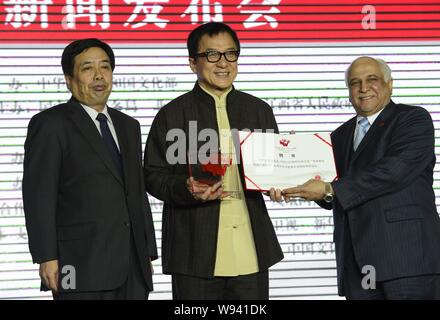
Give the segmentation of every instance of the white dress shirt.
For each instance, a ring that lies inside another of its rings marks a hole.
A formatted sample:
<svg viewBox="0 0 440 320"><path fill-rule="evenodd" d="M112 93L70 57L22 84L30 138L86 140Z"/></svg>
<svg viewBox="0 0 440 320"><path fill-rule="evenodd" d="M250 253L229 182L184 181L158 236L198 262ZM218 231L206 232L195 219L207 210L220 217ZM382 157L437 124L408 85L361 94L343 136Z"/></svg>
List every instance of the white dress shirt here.
<svg viewBox="0 0 440 320"><path fill-rule="evenodd" d="M365 117L367 118L370 125L370 128L376 119L384 109L384 108L378 112L374 114L367 117ZM354 141L356 136L357 136L360 125L359 126L359 121L363 118L366 118L364 117L360 115L357 115L356 122L356 126L355 131L353 137L353 143Z"/></svg>

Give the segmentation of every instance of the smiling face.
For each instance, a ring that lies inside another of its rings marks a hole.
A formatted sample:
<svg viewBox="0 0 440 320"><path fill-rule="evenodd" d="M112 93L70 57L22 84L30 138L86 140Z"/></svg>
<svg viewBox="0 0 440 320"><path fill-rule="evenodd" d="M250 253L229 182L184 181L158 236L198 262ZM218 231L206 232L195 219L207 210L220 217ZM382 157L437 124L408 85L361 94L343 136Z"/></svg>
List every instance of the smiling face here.
<svg viewBox="0 0 440 320"><path fill-rule="evenodd" d="M348 73L348 81L350 101L358 114L365 117L369 116L378 112L384 108L389 103L392 92L392 80L385 82L383 73L378 62L371 58L362 57L352 63Z"/></svg>
<svg viewBox="0 0 440 320"><path fill-rule="evenodd" d="M207 61L206 57L190 58L189 59L191 70L197 75L199 83L201 86L213 94L219 96L228 90L231 86L237 75L238 70L237 66L237 62L228 62L223 55L218 62L212 63ZM223 52L237 49L231 36L227 33L223 32L211 37L207 34L201 37L198 47L198 53L202 53L208 51L216 51Z"/></svg>
<svg viewBox="0 0 440 320"><path fill-rule="evenodd" d="M80 102L100 112L105 106L112 89L112 70L109 57L102 48L92 47L85 50L75 57L73 72L73 77L65 75L67 85L73 96Z"/></svg>

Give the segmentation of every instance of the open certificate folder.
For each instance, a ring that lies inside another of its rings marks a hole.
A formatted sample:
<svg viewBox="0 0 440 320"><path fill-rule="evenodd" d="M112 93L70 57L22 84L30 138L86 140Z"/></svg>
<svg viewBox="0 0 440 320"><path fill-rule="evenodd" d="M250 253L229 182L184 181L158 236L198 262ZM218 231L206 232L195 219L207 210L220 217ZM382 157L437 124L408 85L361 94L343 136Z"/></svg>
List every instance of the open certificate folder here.
<svg viewBox="0 0 440 320"><path fill-rule="evenodd" d="M334 159L330 136L328 133L310 134L280 134L244 131L239 132L241 151L241 158L245 177L246 189L253 190L268 191L271 187L282 189L300 185L311 179L319 179L328 182L334 181L337 176Z"/></svg>

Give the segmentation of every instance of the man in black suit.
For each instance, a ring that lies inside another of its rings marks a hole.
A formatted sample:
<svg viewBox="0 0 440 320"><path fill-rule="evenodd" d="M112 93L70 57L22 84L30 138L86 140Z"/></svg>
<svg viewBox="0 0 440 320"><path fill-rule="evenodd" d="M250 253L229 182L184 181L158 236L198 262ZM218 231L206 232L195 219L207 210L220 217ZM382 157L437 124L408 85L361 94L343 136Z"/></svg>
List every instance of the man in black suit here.
<svg viewBox="0 0 440 320"><path fill-rule="evenodd" d="M64 50L61 62L67 85L73 96L67 103L55 106L34 116L29 123L25 149L23 185L23 199L30 250L34 263L40 264L40 275L42 282L42 290L52 290L55 299L147 299L152 288L152 277L151 260L157 258L157 253L151 212L146 194L142 172L141 140L140 125L136 120L106 105L112 89L112 79L115 62L114 54L109 45L97 39L85 39L72 42Z"/></svg>
<svg viewBox="0 0 440 320"><path fill-rule="evenodd" d="M434 152L434 130L432 120L428 112L423 108L395 103L391 100L392 88L391 70L383 60L366 57L361 57L352 62L346 73L346 83L349 89L350 100L358 116L349 120L332 133L332 143L339 180L330 183L312 179L300 186L283 190L271 190L273 200L280 200L282 194L286 200L296 197L317 201L322 206L328 209L334 208L334 238L336 249L339 294L351 299L438 299L440 264L440 221L436 208L433 186L433 170L436 160Z"/></svg>
<svg viewBox="0 0 440 320"><path fill-rule="evenodd" d="M213 22L199 26L191 32L188 38L189 64L198 79L193 90L175 99L161 109L155 117L148 138L145 151L145 176L147 192L164 202L162 225L162 256L164 273L172 275L173 299L268 299L269 294L268 277L268 268L282 259L283 255L261 193L245 190L242 168L236 165L235 148L239 144L233 140L232 129L269 130L276 131L277 127L271 107L262 100L235 89L233 85L237 72L240 44L236 34L227 24ZM224 189L221 181L211 186L200 182L189 176L186 153L194 144L201 153L206 141L196 141L199 136L210 133L210 142L216 145L214 153L220 150L234 161L224 175ZM183 159L175 162L173 156L176 143ZM174 141L173 133L181 133L184 139ZM234 191L234 195L223 191Z"/></svg>

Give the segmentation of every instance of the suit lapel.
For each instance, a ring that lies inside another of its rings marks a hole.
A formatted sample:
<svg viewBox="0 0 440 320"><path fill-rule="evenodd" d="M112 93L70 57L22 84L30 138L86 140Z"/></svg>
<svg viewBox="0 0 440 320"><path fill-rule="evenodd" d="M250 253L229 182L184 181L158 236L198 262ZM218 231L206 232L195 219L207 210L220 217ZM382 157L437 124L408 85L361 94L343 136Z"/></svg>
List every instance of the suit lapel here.
<svg viewBox="0 0 440 320"><path fill-rule="evenodd" d="M86 112L82 107L74 98L69 100L68 105L70 113L70 116L73 121L86 140L101 159L109 170L122 185L124 184L120 175L117 170L109 152L106 147L103 140L96 127L92 120Z"/></svg>
<svg viewBox="0 0 440 320"><path fill-rule="evenodd" d="M352 161L355 161L364 148L370 143L378 140L378 137L386 126L390 116L392 115L395 109L395 104L391 101L383 110L373 123L363 139L356 150L353 155Z"/></svg>
<svg viewBox="0 0 440 320"><path fill-rule="evenodd" d="M345 141L344 142L344 169L345 171L348 167L351 160L352 153L353 147L353 141L354 133L356 126L356 116L351 122L347 129L349 134L345 134L344 137Z"/></svg>
<svg viewBox="0 0 440 320"><path fill-rule="evenodd" d="M354 132L356 125L356 117L349 120L343 131L342 131L337 135L333 136L334 141L333 141L335 156L336 164L340 163L343 167L338 168L338 176L340 177L344 176L345 172L349 166L353 145L353 138Z"/></svg>
<svg viewBox="0 0 440 320"><path fill-rule="evenodd" d="M126 133L125 126L123 120L120 116L115 110L108 107L107 109L109 114L110 115L116 132L122 160L124 176L125 185L127 186L129 185L128 176L129 150L128 145L129 147L129 141Z"/></svg>

